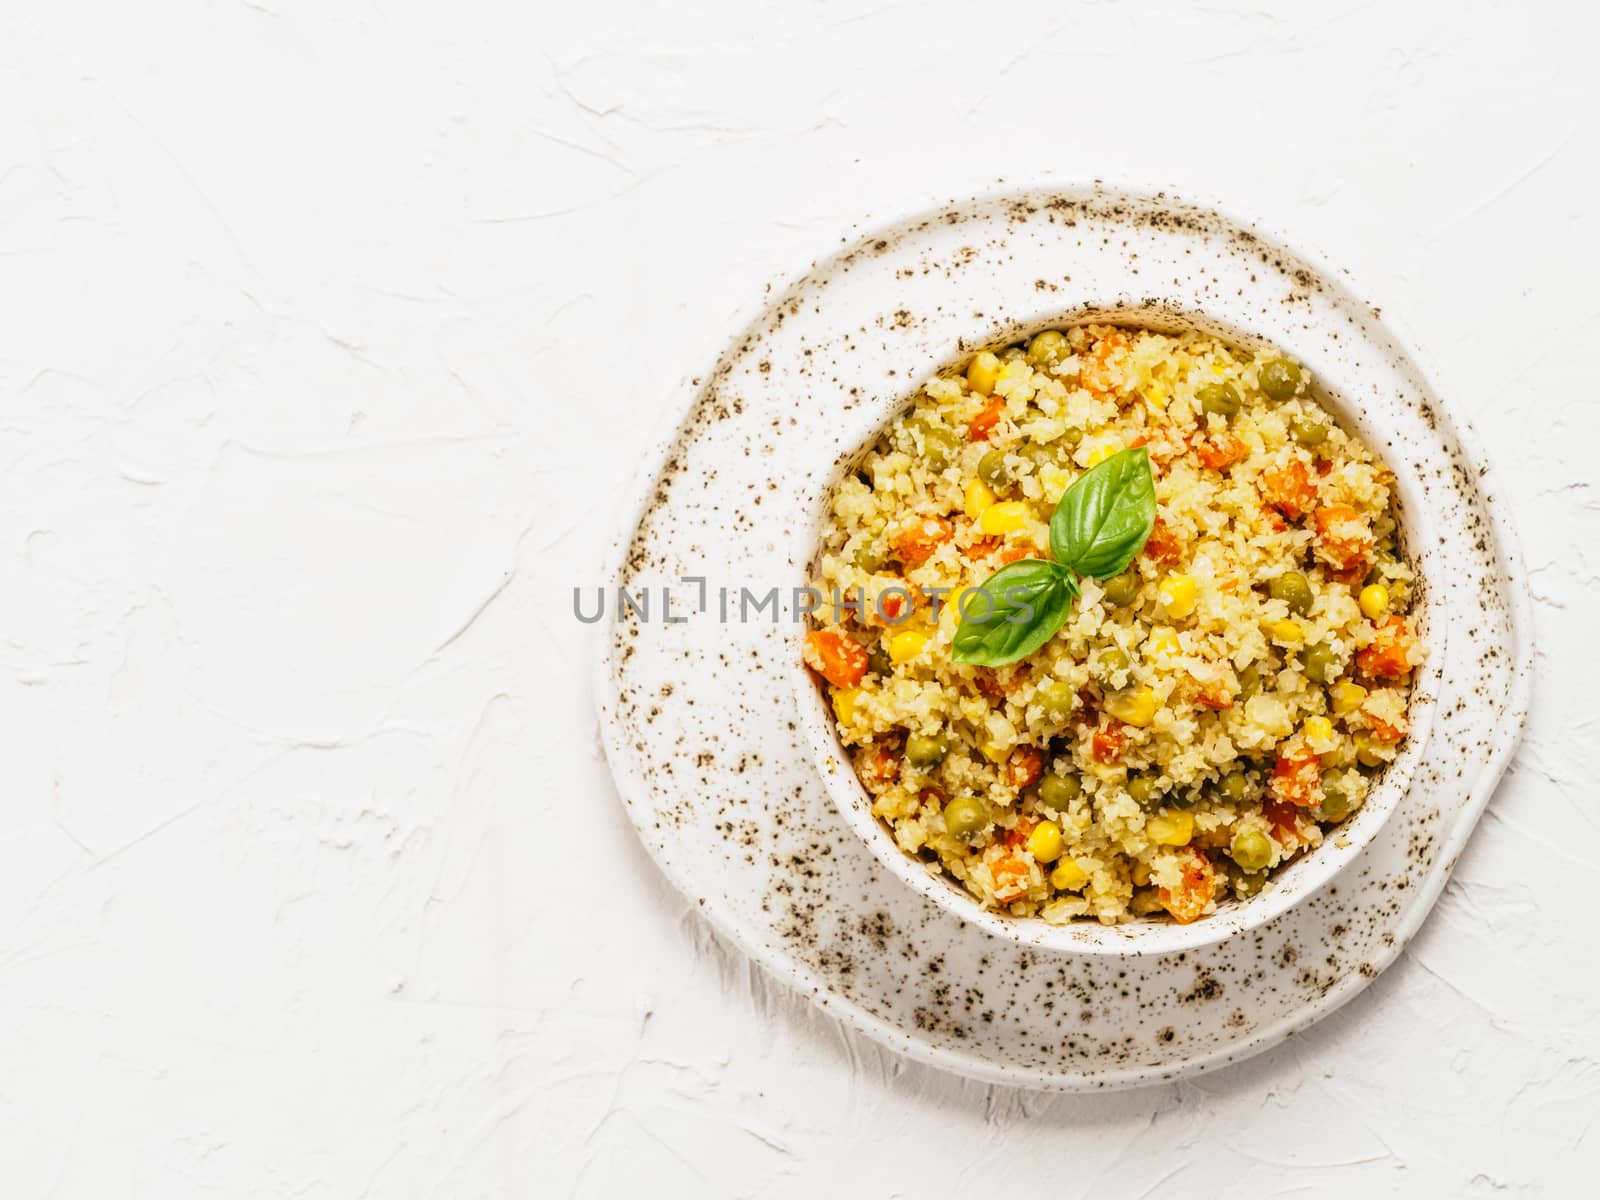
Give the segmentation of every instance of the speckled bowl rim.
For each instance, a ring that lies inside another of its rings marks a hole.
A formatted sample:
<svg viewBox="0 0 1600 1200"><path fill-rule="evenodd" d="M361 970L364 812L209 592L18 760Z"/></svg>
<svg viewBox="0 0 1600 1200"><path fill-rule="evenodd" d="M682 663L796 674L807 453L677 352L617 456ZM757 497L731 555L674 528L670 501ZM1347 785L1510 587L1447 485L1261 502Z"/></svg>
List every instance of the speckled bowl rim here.
<svg viewBox="0 0 1600 1200"><path fill-rule="evenodd" d="M1319 400L1395 474L1403 541L1421 584L1416 608L1431 654L1414 678L1408 714L1413 726L1399 757L1382 773L1363 807L1314 850L1297 856L1272 874L1273 886L1247 901L1224 901L1213 914L1185 925L1164 918L1144 918L1113 925L1080 919L1061 926L985 908L936 865L903 853L871 809L871 798L852 767L815 675L802 664L801 648L808 625L798 621L790 632L795 668L791 680L797 716L813 762L838 811L887 871L932 903L994 937L1055 952L1133 956L1160 955L1209 946L1267 924L1336 880L1361 854L1398 807L1427 748L1437 706L1449 624L1447 607L1427 602L1433 572L1443 569L1436 553L1436 523L1422 487L1405 456L1385 456L1374 445L1384 434L1370 410L1318 379ZM965 339L908 385L886 422L894 419L937 371L982 346L1006 345L1039 329L1105 321L1169 331L1182 326L1245 345L1264 340L1198 309L1176 318L1171 311L1089 301L1052 316L1011 323L1001 342ZM814 499L812 521L794 537L810 551L795 556L813 564L832 491L883 431L881 426L845 457Z"/></svg>
<svg viewBox="0 0 1600 1200"><path fill-rule="evenodd" d="M1511 686L1504 709L1516 719L1499 726L1500 737L1491 748L1435 862L1396 923L1393 940L1373 960L1371 972L1349 972L1308 1001L1247 1036L1188 1059L1180 1072L1143 1064L1106 1068L1088 1084L1098 1090L1138 1087L1239 1062L1308 1027L1353 998L1397 958L1429 914L1520 741L1532 688L1531 608L1519 539L1496 489L1490 461L1469 418L1445 402L1440 407L1463 461L1474 468L1474 483L1496 541L1497 556L1504 565ZM806 985L777 945L756 939L714 906L697 907L712 929L742 951L774 978L853 1028L916 1061L992 1084L1071 1091L1087 1086L1082 1078L981 1060L912 1037L903 1028L852 1001ZM1186 203L1208 210L1270 246L1287 246L1289 241L1258 220L1243 217L1215 196L1154 187L1117 186L1047 178L1028 183L910 206L892 216L850 226L844 249L830 243L807 273L879 232L894 232L919 216L986 201L1051 194L1107 199L1120 196L1136 202ZM649 785L632 767L619 715L611 703L616 667L609 635L595 662L591 683L600 740L615 784L629 812L643 809ZM633 494L621 505L616 536L602 559L603 579L622 579L635 530L648 509L665 465L640 474ZM702 390L702 381L687 372L674 390L676 401L663 407L653 430L652 446L669 446L687 425ZM1432 395L1428 356L1404 322L1375 307L1373 319L1393 333L1419 383ZM1297 256L1318 271L1348 304L1363 304L1348 283L1350 277L1301 241ZM767 296L755 290L727 326L738 331L752 330L768 307ZM695 882L676 861L654 858L658 868L684 896L696 895ZM694 361L719 361L730 342L723 335Z"/></svg>

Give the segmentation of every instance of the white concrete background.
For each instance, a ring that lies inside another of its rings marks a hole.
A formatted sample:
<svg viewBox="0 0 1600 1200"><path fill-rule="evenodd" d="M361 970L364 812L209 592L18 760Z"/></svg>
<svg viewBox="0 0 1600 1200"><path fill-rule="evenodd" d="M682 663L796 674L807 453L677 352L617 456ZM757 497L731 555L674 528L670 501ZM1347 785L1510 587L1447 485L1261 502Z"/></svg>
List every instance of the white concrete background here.
<svg viewBox="0 0 1600 1200"><path fill-rule="evenodd" d="M1596 477L1600 140L1592 4L1050 3L987 11L961 4L632 4L11 0L0 7L0 1195L8 1197L266 1197L1160 1195L1578 1195L1600 1166L1600 968L1595 957L1596 600L1600 595ZM1444 389L1493 447L1533 573L1541 676L1525 745L1423 935L1368 993L1323 1025L1243 1067L1132 1094L1068 1098L984 1088L901 1062L775 990L711 937L637 847L597 750L588 683L597 639L569 618L570 585L589 581L674 380L703 368L763 286L833 247L852 220L1051 171L1216 196L1340 262L1417 337Z"/></svg>

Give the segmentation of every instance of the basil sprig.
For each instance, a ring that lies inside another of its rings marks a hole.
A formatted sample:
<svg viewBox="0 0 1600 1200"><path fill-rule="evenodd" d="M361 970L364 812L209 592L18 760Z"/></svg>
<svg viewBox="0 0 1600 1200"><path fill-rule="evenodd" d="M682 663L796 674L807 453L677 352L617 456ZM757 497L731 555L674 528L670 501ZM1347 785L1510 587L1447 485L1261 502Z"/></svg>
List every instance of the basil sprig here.
<svg viewBox="0 0 1600 1200"><path fill-rule="evenodd" d="M1026 558L1006 565L987 579L980 588L965 594L961 601L962 619L954 639L954 661L996 665L1015 661L1037 650L1060 628L1079 590L1075 580L1054 562Z"/></svg>
<svg viewBox="0 0 1600 1200"><path fill-rule="evenodd" d="M1044 645L1060 628L1080 590L1077 581L1082 576L1104 581L1126 570L1153 531L1156 506L1153 476L1145 447L1119 451L1084 474L1067 489L1058 502L1050 524L1050 547L1053 560L1023 559L1004 566L965 598L953 644L952 661L994 667L1016 662Z"/></svg>
<svg viewBox="0 0 1600 1200"><path fill-rule="evenodd" d="M1147 451L1141 447L1119 452L1083 474L1062 496L1051 519L1049 537L1054 559L1078 574L1099 580L1108 579L1126 570L1153 531L1155 508L1154 484Z"/></svg>

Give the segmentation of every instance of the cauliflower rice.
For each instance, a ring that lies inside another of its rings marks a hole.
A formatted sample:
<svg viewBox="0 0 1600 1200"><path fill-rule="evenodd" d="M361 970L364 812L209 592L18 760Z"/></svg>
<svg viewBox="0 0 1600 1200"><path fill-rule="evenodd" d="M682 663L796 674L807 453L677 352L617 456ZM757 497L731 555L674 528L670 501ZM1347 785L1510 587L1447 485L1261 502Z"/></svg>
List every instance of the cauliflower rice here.
<svg viewBox="0 0 1600 1200"><path fill-rule="evenodd" d="M1409 610L1414 576L1400 549L1389 471L1310 397L1306 372L1274 351L1250 353L1206 335L1090 325L1045 333L932 378L833 492L814 573L823 604L806 639L805 661L823 676L838 728L885 832L905 852L945 872L985 907L1060 924L1079 917L1113 923L1165 913L1185 923L1261 890L1276 870L1357 810L1406 737L1411 672L1425 657ZM960 597L1010 560L1048 557L1048 521L1059 496L1084 471L1120 449L1146 446L1156 482L1156 528L1126 574L1100 584L1088 579L1059 633L1022 661L997 669L953 663L950 656Z"/></svg>

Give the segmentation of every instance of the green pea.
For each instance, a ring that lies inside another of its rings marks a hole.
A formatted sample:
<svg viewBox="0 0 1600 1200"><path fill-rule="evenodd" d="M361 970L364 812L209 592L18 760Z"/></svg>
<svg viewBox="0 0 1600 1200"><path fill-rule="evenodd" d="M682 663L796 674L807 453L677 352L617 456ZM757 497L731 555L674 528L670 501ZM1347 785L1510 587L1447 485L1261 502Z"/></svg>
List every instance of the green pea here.
<svg viewBox="0 0 1600 1200"><path fill-rule="evenodd" d="M1247 699L1260 691L1261 685L1261 671L1258 665L1252 663L1236 672L1240 687L1240 697Z"/></svg>
<svg viewBox="0 0 1600 1200"><path fill-rule="evenodd" d="M1263 364L1259 371L1259 382L1261 389L1271 400L1281 402L1292 398L1300 388L1302 377L1301 369L1294 363L1281 359L1274 359Z"/></svg>
<svg viewBox="0 0 1600 1200"><path fill-rule="evenodd" d="M1071 352L1064 334L1057 330L1044 330L1033 337L1028 346L1026 354L1027 362L1036 367L1053 364L1070 355Z"/></svg>
<svg viewBox="0 0 1600 1200"><path fill-rule="evenodd" d="M885 557L882 547L870 542L862 544L854 554L853 559L855 567L868 572L875 572L881 569L885 561Z"/></svg>
<svg viewBox="0 0 1600 1200"><path fill-rule="evenodd" d="M1075 690L1070 684L1064 681L1054 681L1039 689L1037 699L1042 707L1047 718L1054 724L1058 726L1065 724L1076 710L1078 701Z"/></svg>
<svg viewBox="0 0 1600 1200"><path fill-rule="evenodd" d="M932 735L913 734L908 737L905 746L905 758L913 765L920 768L927 768L938 765L947 755L949 748L949 740L943 733L937 733Z"/></svg>
<svg viewBox="0 0 1600 1200"><path fill-rule="evenodd" d="M1004 490L1011 484L1012 478L1005 462L1005 455L1003 451L996 449L985 453L980 460L977 469L977 476L993 490L997 492Z"/></svg>
<svg viewBox="0 0 1600 1200"><path fill-rule="evenodd" d="M1113 644L1101 650L1096 658L1096 673L1102 684L1106 684L1130 667L1130 659L1126 652Z"/></svg>
<svg viewBox="0 0 1600 1200"><path fill-rule="evenodd" d="M1242 403L1238 390L1230 383L1213 383L1202 386L1197 390L1196 395L1204 412L1225 417L1230 417L1238 412Z"/></svg>
<svg viewBox="0 0 1600 1200"><path fill-rule="evenodd" d="M1319 642L1309 645L1303 652L1301 662L1302 673L1309 679L1320 684L1327 684L1340 674L1334 651L1325 643Z"/></svg>
<svg viewBox="0 0 1600 1200"><path fill-rule="evenodd" d="M1319 811L1319 819L1328 822L1343 821L1356 807L1353 782L1342 772L1330 771L1322 774L1323 799Z"/></svg>
<svg viewBox="0 0 1600 1200"><path fill-rule="evenodd" d="M1116 606L1124 607L1132 603L1138 594L1141 582L1137 573L1129 571L1104 582L1103 586L1107 600Z"/></svg>
<svg viewBox="0 0 1600 1200"><path fill-rule="evenodd" d="M1248 873L1231 861L1226 864L1226 871L1230 885L1236 896L1241 899L1247 899L1259 893L1267 883L1268 873L1264 870Z"/></svg>
<svg viewBox="0 0 1600 1200"><path fill-rule="evenodd" d="M1322 444L1329 436L1330 426L1325 415L1315 411L1300 414L1291 420L1290 431L1293 438L1302 445L1310 447Z"/></svg>
<svg viewBox="0 0 1600 1200"><path fill-rule="evenodd" d="M882 644L878 643L873 645L869 651L868 660L869 671L873 674L881 676L889 674L892 670L892 662Z"/></svg>
<svg viewBox="0 0 1600 1200"><path fill-rule="evenodd" d="M1154 778L1147 775L1132 775L1127 779L1126 788L1129 795L1139 806L1147 811L1153 811L1160 803Z"/></svg>
<svg viewBox="0 0 1600 1200"><path fill-rule="evenodd" d="M1270 861L1272 852L1272 844L1266 836L1258 832L1244 832L1235 836L1230 847L1229 853L1234 862L1241 868L1248 872L1260 871L1266 867Z"/></svg>
<svg viewBox="0 0 1600 1200"><path fill-rule="evenodd" d="M1083 794L1081 782L1077 775L1052 773L1044 776L1039 785L1038 792L1040 802L1057 811L1064 811Z"/></svg>
<svg viewBox="0 0 1600 1200"><path fill-rule="evenodd" d="M1235 771L1226 775L1218 782L1218 792L1221 798L1227 802L1236 804L1242 802L1247 794L1248 786L1247 776L1242 772Z"/></svg>
<svg viewBox="0 0 1600 1200"><path fill-rule="evenodd" d="M1275 599L1284 601L1290 610L1299 615L1306 615L1313 605L1313 593L1307 577L1299 571L1289 571L1276 576L1269 584L1269 594Z"/></svg>
<svg viewBox="0 0 1600 1200"><path fill-rule="evenodd" d="M1067 427L1061 436L1061 440L1069 447L1074 447L1080 444L1084 435L1084 431L1078 427Z"/></svg>
<svg viewBox="0 0 1600 1200"><path fill-rule="evenodd" d="M956 839L969 842L974 840L989 828L992 823L992 818L984 802L975 796L964 796L953 799L945 806L943 814L947 830Z"/></svg>
<svg viewBox="0 0 1600 1200"><path fill-rule="evenodd" d="M948 467L958 455L961 443L954 433L942 428L930 427L924 435L924 458L934 470L941 471Z"/></svg>

